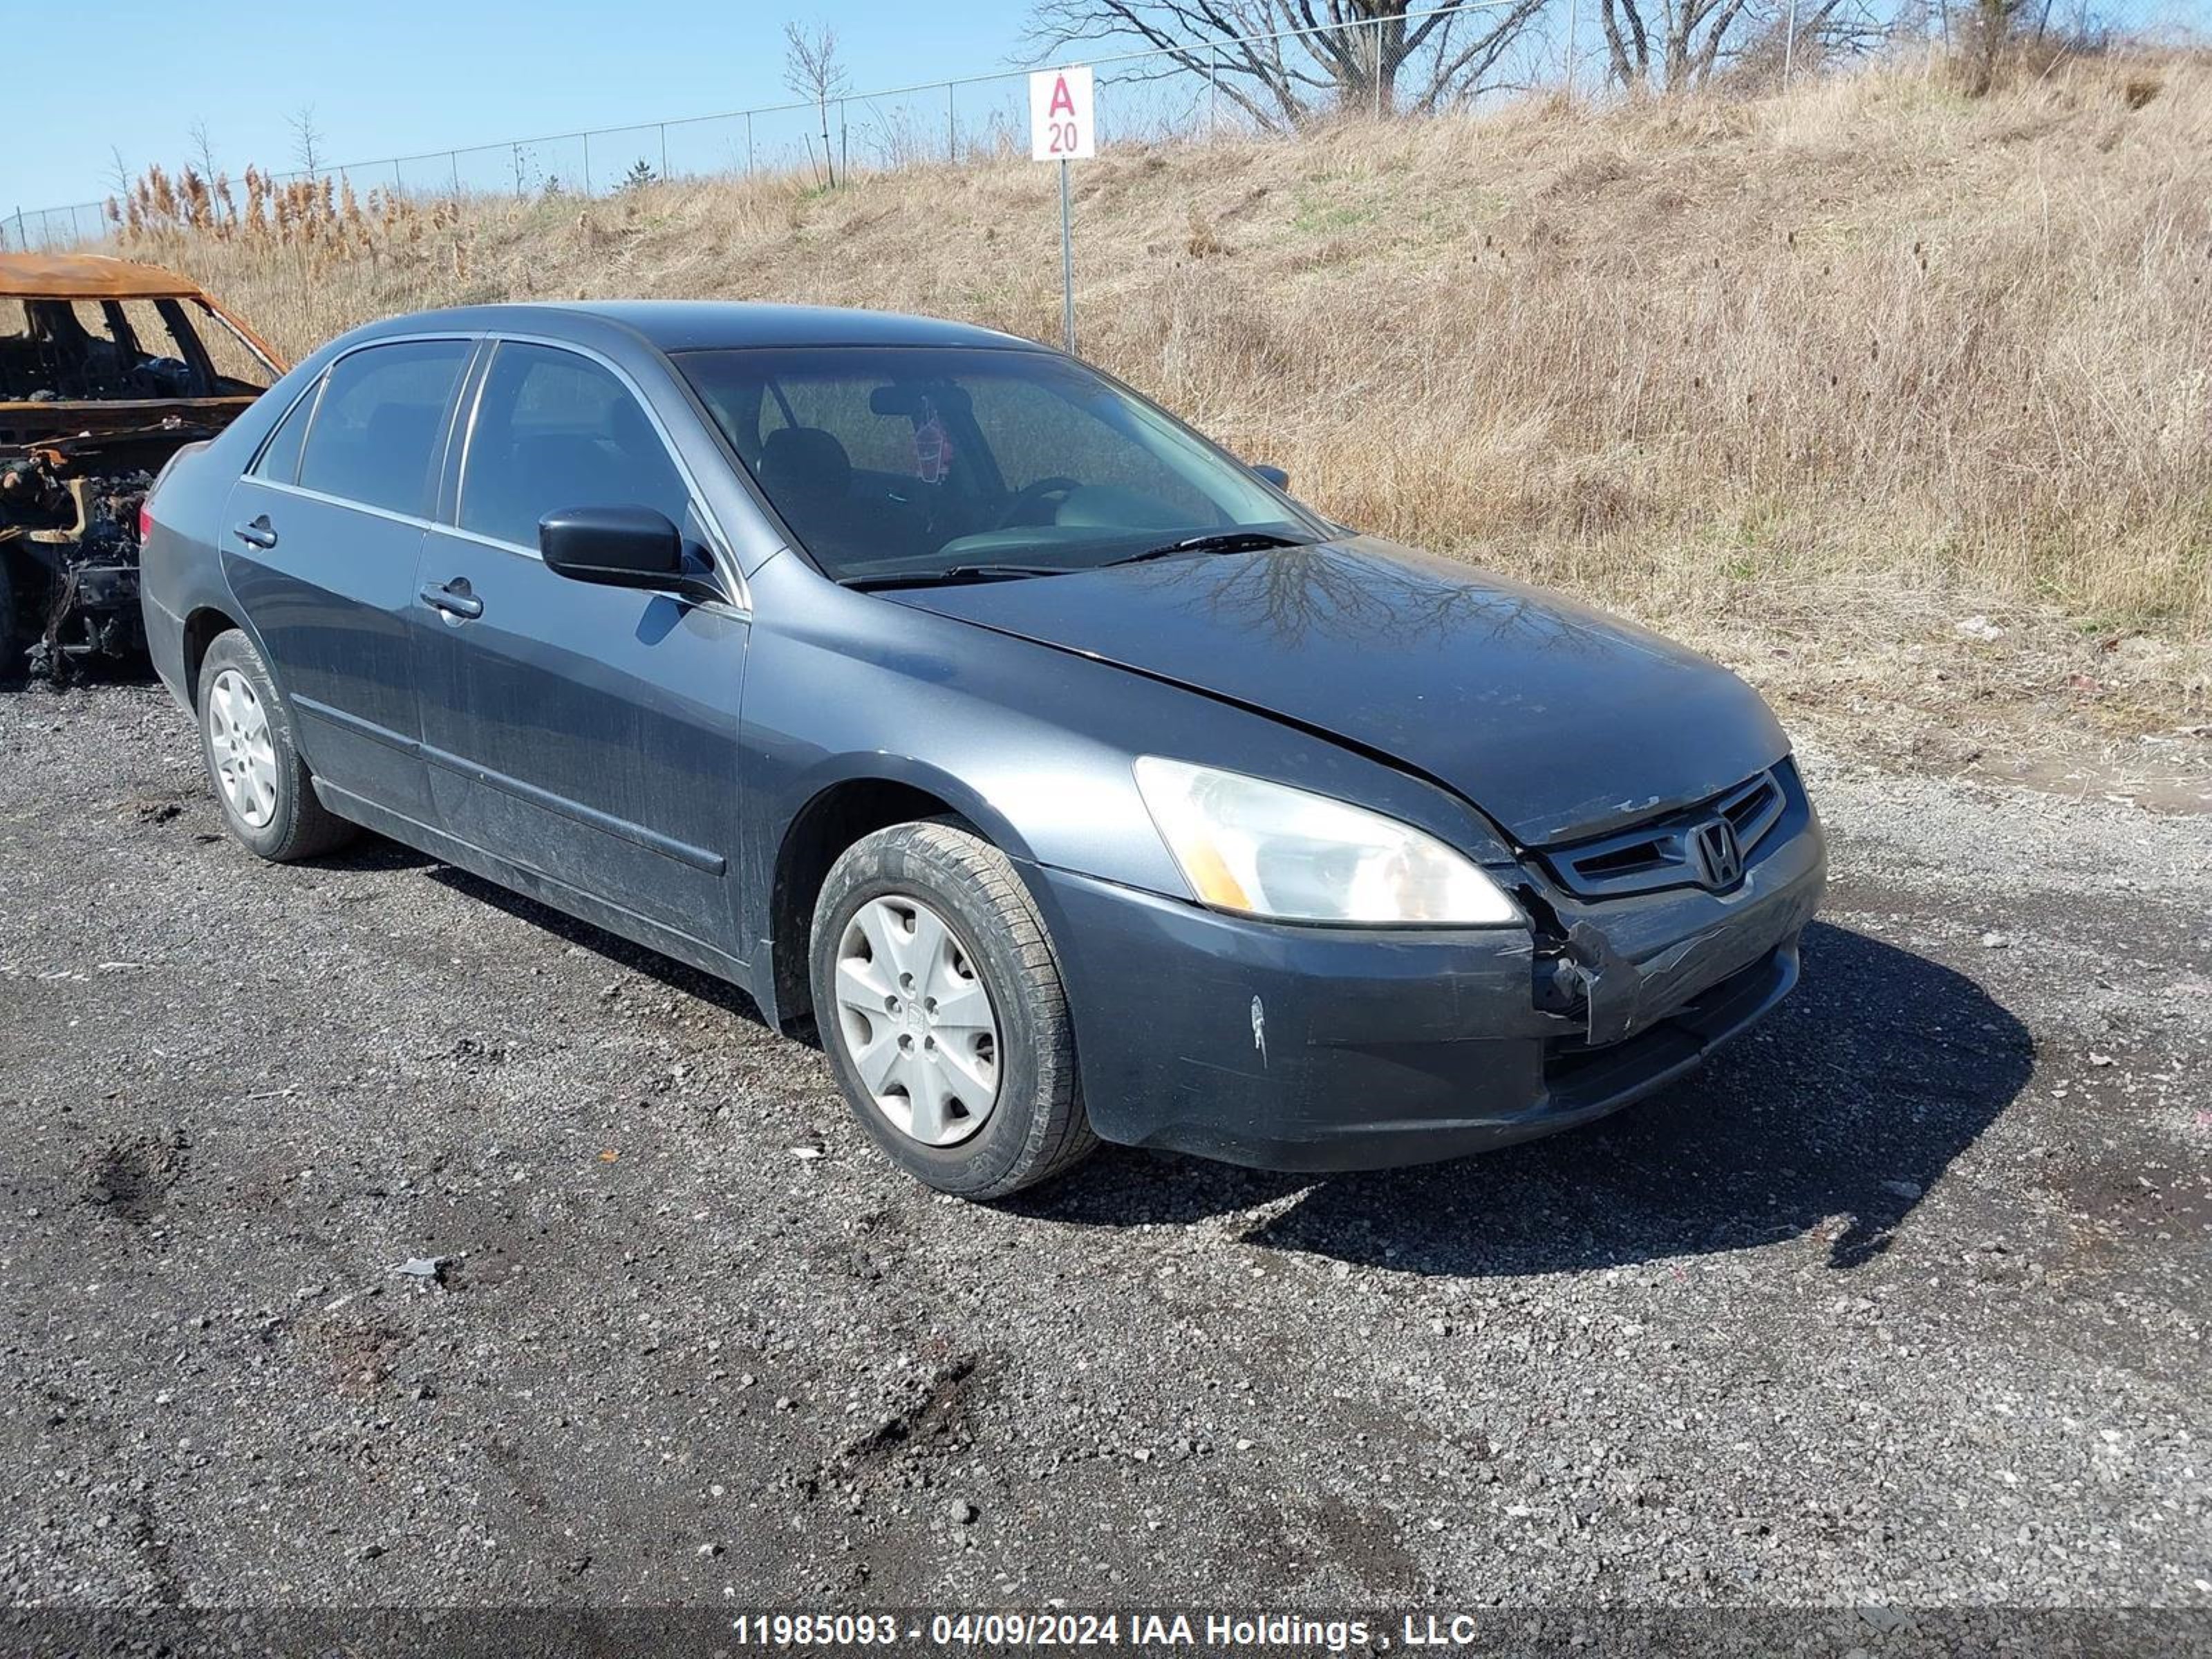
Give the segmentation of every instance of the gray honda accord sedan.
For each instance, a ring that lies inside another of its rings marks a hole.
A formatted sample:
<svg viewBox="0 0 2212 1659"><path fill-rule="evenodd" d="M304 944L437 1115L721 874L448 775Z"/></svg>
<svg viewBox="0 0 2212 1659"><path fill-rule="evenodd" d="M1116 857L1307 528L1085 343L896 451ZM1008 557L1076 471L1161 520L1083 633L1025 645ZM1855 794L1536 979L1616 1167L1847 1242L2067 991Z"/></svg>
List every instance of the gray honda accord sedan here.
<svg viewBox="0 0 2212 1659"><path fill-rule="evenodd" d="M1709 660L1551 594L1334 525L1125 386L1058 352L972 326L854 311L728 304L605 303L459 309L381 321L316 351L225 432L173 461L147 504L142 604L159 673L194 720L229 830L264 859L313 858L367 827L735 983L781 1029L815 1030L860 1124L891 1159L931 1186L976 1199L1006 1194L1066 1170L1103 1139L1274 1167L1328 1170L1451 1157L1589 1121L1679 1076L1788 993L1826 872L1822 835L1784 736L1757 695Z"/></svg>

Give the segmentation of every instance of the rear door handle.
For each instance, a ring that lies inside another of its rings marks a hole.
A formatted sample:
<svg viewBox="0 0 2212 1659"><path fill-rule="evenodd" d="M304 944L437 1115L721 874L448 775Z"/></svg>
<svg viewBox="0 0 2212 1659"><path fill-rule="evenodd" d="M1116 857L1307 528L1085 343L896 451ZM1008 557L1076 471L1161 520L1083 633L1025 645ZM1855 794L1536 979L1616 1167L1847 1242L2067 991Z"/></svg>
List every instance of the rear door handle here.
<svg viewBox="0 0 2212 1659"><path fill-rule="evenodd" d="M278 538L264 514L252 520L234 526L234 534L248 544L260 550L270 549L277 544Z"/></svg>
<svg viewBox="0 0 2212 1659"><path fill-rule="evenodd" d="M445 584L426 583L419 588L418 596L422 603L446 614L464 620L474 619L482 616L483 606L482 600L475 597L466 579L458 577Z"/></svg>

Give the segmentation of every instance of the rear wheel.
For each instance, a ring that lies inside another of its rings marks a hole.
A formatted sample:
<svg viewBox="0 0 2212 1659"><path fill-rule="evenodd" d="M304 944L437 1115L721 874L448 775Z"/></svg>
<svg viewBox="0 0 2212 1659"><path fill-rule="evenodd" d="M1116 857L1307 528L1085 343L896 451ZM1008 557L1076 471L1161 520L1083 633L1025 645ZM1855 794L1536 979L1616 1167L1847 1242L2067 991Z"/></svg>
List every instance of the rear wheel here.
<svg viewBox="0 0 2212 1659"><path fill-rule="evenodd" d="M297 753L289 716L257 647L242 631L233 629L218 635L210 645L199 672L196 704L200 723L204 761L227 827L234 837L264 859L284 863L313 857L344 845L358 833L356 826L328 811L313 794L309 772Z"/></svg>
<svg viewBox="0 0 2212 1659"><path fill-rule="evenodd" d="M935 1188L975 1200L998 1197L1060 1175L1097 1147L1078 1091L1072 1024L1054 950L1032 898L1006 856L958 823L939 820L896 825L863 838L840 858L829 874L815 911L810 968L817 1024L848 1104L869 1136L901 1167Z"/></svg>

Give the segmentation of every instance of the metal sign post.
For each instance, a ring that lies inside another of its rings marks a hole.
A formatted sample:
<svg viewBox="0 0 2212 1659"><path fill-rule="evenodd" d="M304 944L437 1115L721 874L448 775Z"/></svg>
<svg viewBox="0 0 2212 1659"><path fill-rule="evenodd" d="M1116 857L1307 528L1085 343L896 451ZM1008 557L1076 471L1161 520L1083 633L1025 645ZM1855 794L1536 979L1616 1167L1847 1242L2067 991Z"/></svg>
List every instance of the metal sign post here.
<svg viewBox="0 0 2212 1659"><path fill-rule="evenodd" d="M1070 162L1095 156L1093 76L1088 65L1033 72L1030 78L1033 160L1059 162L1063 289L1063 348L1072 355L1075 349Z"/></svg>
<svg viewBox="0 0 2212 1659"><path fill-rule="evenodd" d="M1061 252L1063 272L1063 327L1065 351L1072 356L1076 349L1073 291L1072 275L1072 215L1069 161L1064 159L1060 163L1060 195L1061 225Z"/></svg>

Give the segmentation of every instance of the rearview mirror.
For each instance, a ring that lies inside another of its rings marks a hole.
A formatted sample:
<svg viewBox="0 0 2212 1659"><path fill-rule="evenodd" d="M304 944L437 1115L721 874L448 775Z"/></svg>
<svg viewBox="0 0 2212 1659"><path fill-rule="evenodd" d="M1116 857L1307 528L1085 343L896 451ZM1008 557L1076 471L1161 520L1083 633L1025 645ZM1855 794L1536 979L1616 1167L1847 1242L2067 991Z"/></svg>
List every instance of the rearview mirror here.
<svg viewBox="0 0 2212 1659"><path fill-rule="evenodd" d="M922 419L929 407L939 412L969 413L973 406L966 390L946 381L926 385L894 383L875 386L870 392L869 404L871 412L880 416L904 416Z"/></svg>
<svg viewBox="0 0 2212 1659"><path fill-rule="evenodd" d="M566 508L545 515L539 522L539 548L547 568L569 579L606 586L677 592L694 597L716 597L712 584L686 566L681 535L665 514L641 506Z"/></svg>
<svg viewBox="0 0 2212 1659"><path fill-rule="evenodd" d="M1252 464L1249 470L1279 490L1288 490L1289 475L1285 470L1271 465Z"/></svg>

